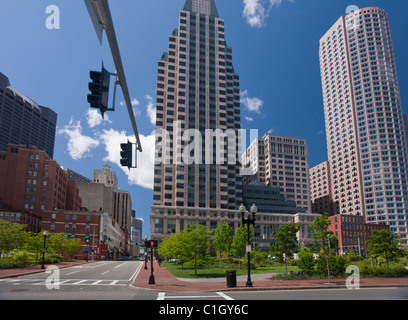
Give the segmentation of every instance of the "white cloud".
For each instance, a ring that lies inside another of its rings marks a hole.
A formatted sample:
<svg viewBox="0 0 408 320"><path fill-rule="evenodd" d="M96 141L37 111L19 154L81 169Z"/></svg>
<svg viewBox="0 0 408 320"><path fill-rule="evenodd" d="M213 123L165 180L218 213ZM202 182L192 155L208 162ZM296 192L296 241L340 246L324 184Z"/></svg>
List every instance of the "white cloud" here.
<svg viewBox="0 0 408 320"><path fill-rule="evenodd" d="M82 130L81 122L77 121L75 124L72 117L68 124L63 127L62 129L58 130L58 134L65 134L68 139L67 149L72 159L77 160L81 159L85 157L91 156L91 150L99 146L100 142L96 140L91 137L83 135Z"/></svg>
<svg viewBox="0 0 408 320"><path fill-rule="evenodd" d="M137 168L129 169L126 167L122 167L120 163L120 144L128 141L135 142L134 136L127 136L126 131L119 131L112 129L106 130L105 128L100 136L102 144L104 144L107 155L103 160L108 161L117 165L127 174L129 184L135 184L147 189L153 189L153 180L155 141L155 136L154 134L146 136L139 134L143 150L143 152L137 152Z"/></svg>
<svg viewBox="0 0 408 320"><path fill-rule="evenodd" d="M240 92L240 101L246 108L247 109L252 112L260 113L260 110L263 104L263 101L256 97L252 98L251 99L248 95L248 91L246 90Z"/></svg>
<svg viewBox="0 0 408 320"><path fill-rule="evenodd" d="M266 26L266 20L269 16L270 12L274 6L279 6L283 0L243 0L244 7L243 14L247 22L251 27L255 27L260 28ZM295 0L287 0L293 2Z"/></svg>
<svg viewBox="0 0 408 320"><path fill-rule="evenodd" d="M104 121L105 122L112 123L112 121L110 121L108 115L105 114L104 118L103 119L99 111L95 109L88 109L86 116L87 122L90 128L92 128L99 125Z"/></svg>
<svg viewBox="0 0 408 320"><path fill-rule="evenodd" d="M269 10L267 10L264 6L264 1L262 0L243 0L244 4L243 16L244 16L248 24L252 27L257 27L259 28L264 26L265 24L265 20L269 14Z"/></svg>
<svg viewBox="0 0 408 320"><path fill-rule="evenodd" d="M244 117L248 122L252 122L254 119L250 117L246 116Z"/></svg>
<svg viewBox="0 0 408 320"><path fill-rule="evenodd" d="M151 124L155 124L156 122L156 109L155 105L153 101L153 99L150 95L146 95L146 99L148 100L147 111L147 113L150 119Z"/></svg>
<svg viewBox="0 0 408 320"><path fill-rule="evenodd" d="M131 104L133 107L139 105L140 104L138 100L135 98L134 97L131 101Z"/></svg>

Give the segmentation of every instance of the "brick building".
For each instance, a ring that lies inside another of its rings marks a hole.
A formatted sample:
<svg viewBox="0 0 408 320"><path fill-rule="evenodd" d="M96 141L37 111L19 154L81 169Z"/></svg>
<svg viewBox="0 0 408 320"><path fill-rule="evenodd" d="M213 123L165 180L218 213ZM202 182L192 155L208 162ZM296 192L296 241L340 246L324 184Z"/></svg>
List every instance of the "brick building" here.
<svg viewBox="0 0 408 320"><path fill-rule="evenodd" d="M41 217L43 210L62 209L80 210L82 200L80 198L76 181L68 179L67 175L57 162L49 157L46 152L40 150L34 146L14 145L9 143L7 151L0 151L0 201L5 209L26 210Z"/></svg>
<svg viewBox="0 0 408 320"><path fill-rule="evenodd" d="M87 254L89 260L102 260L115 259L121 255L127 255L129 252L128 241L125 230L109 217L108 213L100 211L96 212L84 211L54 210L45 210L42 215L42 219L41 230L45 230L51 233L57 233L66 235L69 237L79 238L84 245L84 250L75 255L77 259L85 259Z"/></svg>
<svg viewBox="0 0 408 320"><path fill-rule="evenodd" d="M41 229L41 217L28 211L20 210L22 211L14 210L4 210L0 209L0 220L8 221L25 225L24 231L29 232L38 233Z"/></svg>
<svg viewBox="0 0 408 320"><path fill-rule="evenodd" d="M366 224L363 216L358 216L350 214L339 214L329 217L331 224L327 230L332 231L337 238L336 245L335 245L337 254L341 255L352 250L358 255L367 256L367 240L370 239L372 230L389 229L389 225L377 224Z"/></svg>

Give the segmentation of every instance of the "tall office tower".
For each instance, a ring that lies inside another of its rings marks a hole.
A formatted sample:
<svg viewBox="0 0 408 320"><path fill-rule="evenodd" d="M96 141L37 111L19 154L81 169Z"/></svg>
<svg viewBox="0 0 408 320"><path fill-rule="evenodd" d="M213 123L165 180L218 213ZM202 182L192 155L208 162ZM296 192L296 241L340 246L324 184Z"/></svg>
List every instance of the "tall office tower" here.
<svg viewBox="0 0 408 320"><path fill-rule="evenodd" d="M407 243L407 212L408 208L407 191L407 145L405 136L400 93L388 14L380 8L371 7L357 10L339 19L320 40L320 61L326 129L328 156L331 166L331 174L333 201L339 201L340 213L364 215L367 222L388 224L393 232L400 235L403 243Z"/></svg>
<svg viewBox="0 0 408 320"><path fill-rule="evenodd" d="M53 158L54 147L57 116L55 112L48 108L40 106L29 98L11 86L8 78L0 72L0 151L7 151L7 147L8 143L22 145L34 145L39 149L45 151L49 157Z"/></svg>
<svg viewBox="0 0 408 320"><path fill-rule="evenodd" d="M240 157L239 135L240 123L240 101L239 78L232 65L232 49L225 43L224 20L219 17L214 0L187 0L179 17L179 28L174 30L169 39L168 51L163 54L158 64L157 104L156 123L156 162L154 174L154 197L151 212L151 223L152 235L157 238L164 237L172 232L178 232L187 226L187 222L183 218L189 216L189 221L199 221L195 217L213 217L211 228L217 225L215 221L230 210L238 214L237 210L242 201L242 179L238 165ZM211 138L218 133L219 140Z"/></svg>
<svg viewBox="0 0 408 320"><path fill-rule="evenodd" d="M250 170L251 174L244 177L245 184L256 181L268 186L280 188L284 196L287 201L295 201L297 207L306 209L308 213L311 212L309 176L309 167L308 148L305 139L269 134L265 134L263 138L254 140L242 156L242 164Z"/></svg>
<svg viewBox="0 0 408 320"><path fill-rule="evenodd" d="M310 168L309 172L310 178L310 182L311 204L312 212L322 214L326 213L330 216L337 214L339 212L338 203L332 201L331 183L330 174L330 161L326 161L320 164L319 164L314 167Z"/></svg>

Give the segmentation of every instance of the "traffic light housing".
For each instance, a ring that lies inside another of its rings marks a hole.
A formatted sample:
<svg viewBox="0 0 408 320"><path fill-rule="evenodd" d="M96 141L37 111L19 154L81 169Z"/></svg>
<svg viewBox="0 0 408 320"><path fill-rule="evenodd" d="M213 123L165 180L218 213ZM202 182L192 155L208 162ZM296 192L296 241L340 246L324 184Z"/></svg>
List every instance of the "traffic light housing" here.
<svg viewBox="0 0 408 320"><path fill-rule="evenodd" d="M102 66L102 72L94 71L90 71L90 77L92 81L91 83L90 81L88 87L92 94L88 94L87 99L91 107L99 109L103 118L106 111L112 111L115 109L109 109L108 106L109 93L110 79L110 73Z"/></svg>
<svg viewBox="0 0 408 320"><path fill-rule="evenodd" d="M150 248L157 248L158 246L158 240L145 240L145 247Z"/></svg>
<svg viewBox="0 0 408 320"><path fill-rule="evenodd" d="M121 158L120 162L121 166L128 167L130 170L130 168L134 168L133 163L133 147L132 149L133 144L132 143L128 141L127 143L122 143L121 146L121 153L120 151Z"/></svg>

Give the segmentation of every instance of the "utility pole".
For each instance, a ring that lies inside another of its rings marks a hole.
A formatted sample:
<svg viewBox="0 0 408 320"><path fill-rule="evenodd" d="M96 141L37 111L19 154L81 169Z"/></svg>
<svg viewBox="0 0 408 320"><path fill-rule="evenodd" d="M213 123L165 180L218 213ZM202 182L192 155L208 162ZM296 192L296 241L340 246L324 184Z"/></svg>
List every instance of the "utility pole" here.
<svg viewBox="0 0 408 320"><path fill-rule="evenodd" d="M100 42L102 42L102 32L105 30L115 65L118 78L118 82L121 87L135 136L137 145L136 148L142 153L142 148L133 111L132 105L121 57L110 10L108 0L84 0Z"/></svg>

